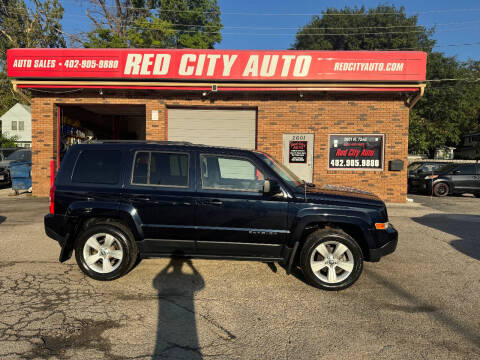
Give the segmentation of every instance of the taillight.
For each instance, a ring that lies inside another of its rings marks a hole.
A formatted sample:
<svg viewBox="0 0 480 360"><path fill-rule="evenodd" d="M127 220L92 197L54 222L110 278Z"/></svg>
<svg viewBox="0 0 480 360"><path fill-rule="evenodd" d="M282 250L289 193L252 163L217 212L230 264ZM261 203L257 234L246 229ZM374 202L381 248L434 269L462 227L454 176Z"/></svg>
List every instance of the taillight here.
<svg viewBox="0 0 480 360"><path fill-rule="evenodd" d="M54 206L55 194L55 190L56 190L55 186L52 186L50 189L49 202L50 200L50 214L54 214L55 207Z"/></svg>

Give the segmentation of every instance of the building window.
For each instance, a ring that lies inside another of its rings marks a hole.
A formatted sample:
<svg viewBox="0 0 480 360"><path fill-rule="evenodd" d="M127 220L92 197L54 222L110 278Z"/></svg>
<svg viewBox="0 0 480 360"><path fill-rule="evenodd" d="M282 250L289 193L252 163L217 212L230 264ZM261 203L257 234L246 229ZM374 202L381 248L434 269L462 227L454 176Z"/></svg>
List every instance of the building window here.
<svg viewBox="0 0 480 360"><path fill-rule="evenodd" d="M13 130L17 130L17 121L12 121L11 125L11 129Z"/></svg>
<svg viewBox="0 0 480 360"><path fill-rule="evenodd" d="M19 121L18 124L18 129L19 131L23 131L24 129L24 121Z"/></svg>

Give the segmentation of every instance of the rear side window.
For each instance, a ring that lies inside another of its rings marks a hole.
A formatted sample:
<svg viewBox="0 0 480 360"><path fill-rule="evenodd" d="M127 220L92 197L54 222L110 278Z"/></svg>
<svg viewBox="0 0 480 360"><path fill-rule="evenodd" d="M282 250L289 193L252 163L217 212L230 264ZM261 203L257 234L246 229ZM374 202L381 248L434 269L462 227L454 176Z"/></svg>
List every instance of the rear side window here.
<svg viewBox="0 0 480 360"><path fill-rule="evenodd" d="M72 178L72 182L77 183L112 184L117 184L119 181L121 166L121 152L117 150L85 150L87 151L82 151L77 161Z"/></svg>
<svg viewBox="0 0 480 360"><path fill-rule="evenodd" d="M459 174L466 175L475 175L476 173L476 165L474 164L461 164L463 165L459 165L457 169L459 172Z"/></svg>
<svg viewBox="0 0 480 360"><path fill-rule="evenodd" d="M188 154L180 153L156 152L137 152L135 156L132 177L132 184L141 185L167 186L172 187L188 187L188 173L189 169Z"/></svg>

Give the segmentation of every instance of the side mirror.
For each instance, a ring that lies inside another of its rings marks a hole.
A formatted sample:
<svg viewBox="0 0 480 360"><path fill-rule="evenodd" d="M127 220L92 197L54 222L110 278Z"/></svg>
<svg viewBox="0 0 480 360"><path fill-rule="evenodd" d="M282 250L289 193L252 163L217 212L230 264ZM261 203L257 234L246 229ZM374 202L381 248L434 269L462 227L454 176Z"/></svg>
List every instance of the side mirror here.
<svg viewBox="0 0 480 360"><path fill-rule="evenodd" d="M263 190L264 194L273 194L271 195L277 194L281 192L281 189L279 183L275 180L265 180Z"/></svg>
<svg viewBox="0 0 480 360"><path fill-rule="evenodd" d="M454 172L453 170L453 175L457 175L461 174L461 171L457 170L455 170Z"/></svg>

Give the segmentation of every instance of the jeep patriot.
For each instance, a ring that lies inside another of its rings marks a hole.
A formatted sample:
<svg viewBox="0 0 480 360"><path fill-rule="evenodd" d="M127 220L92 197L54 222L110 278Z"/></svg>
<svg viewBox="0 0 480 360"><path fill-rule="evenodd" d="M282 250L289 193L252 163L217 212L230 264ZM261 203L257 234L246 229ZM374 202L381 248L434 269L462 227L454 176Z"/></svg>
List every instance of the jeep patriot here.
<svg viewBox="0 0 480 360"><path fill-rule="evenodd" d="M195 258L250 260L281 263L289 274L294 268L300 268L306 278L312 285L325 290L341 290L353 284L361 274L364 261L376 261L396 249L398 233L389 222L385 203L369 192L338 186L316 186L303 181L268 154L259 151L198 145L176 142L99 141L94 143L74 145L66 153L50 192L50 213L44 218L46 234L61 245L60 262L66 261L75 253L77 264L84 273L97 280L113 280L126 274L140 258L165 257L177 256Z"/></svg>

